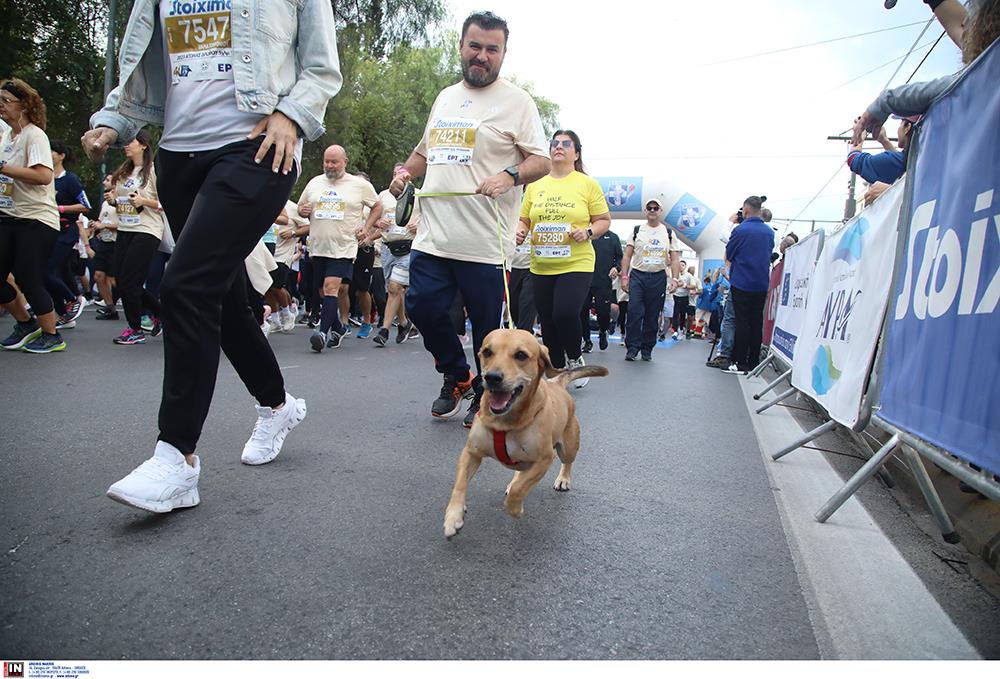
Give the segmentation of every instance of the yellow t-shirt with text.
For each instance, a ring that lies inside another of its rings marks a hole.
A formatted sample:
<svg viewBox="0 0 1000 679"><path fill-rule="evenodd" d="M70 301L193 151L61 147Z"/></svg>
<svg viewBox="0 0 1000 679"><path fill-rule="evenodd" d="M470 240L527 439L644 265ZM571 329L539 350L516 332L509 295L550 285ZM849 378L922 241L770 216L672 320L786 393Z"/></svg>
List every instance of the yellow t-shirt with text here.
<svg viewBox="0 0 1000 679"><path fill-rule="evenodd" d="M531 242L531 273L539 275L552 275L574 272L593 272L595 264L595 254L591 241L577 242L570 237L571 231L589 229L592 216L607 214L609 210L603 191L597 181L585 174L575 171L566 177L557 179L549 175L529 185L526 189L521 208L521 217L531 220L531 229L526 240Z"/></svg>

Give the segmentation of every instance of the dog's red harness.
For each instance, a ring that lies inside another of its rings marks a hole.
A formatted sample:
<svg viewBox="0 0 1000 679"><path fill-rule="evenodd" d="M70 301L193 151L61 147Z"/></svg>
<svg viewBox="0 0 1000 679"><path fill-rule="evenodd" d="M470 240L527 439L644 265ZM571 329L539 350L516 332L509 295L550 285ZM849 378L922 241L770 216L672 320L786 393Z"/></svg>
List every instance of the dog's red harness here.
<svg viewBox="0 0 1000 679"><path fill-rule="evenodd" d="M506 431L492 430L487 427L487 429L492 434L493 442L493 448L495 455L499 462L510 469L517 471L521 471L530 466L530 463L525 461L514 461L507 452Z"/></svg>

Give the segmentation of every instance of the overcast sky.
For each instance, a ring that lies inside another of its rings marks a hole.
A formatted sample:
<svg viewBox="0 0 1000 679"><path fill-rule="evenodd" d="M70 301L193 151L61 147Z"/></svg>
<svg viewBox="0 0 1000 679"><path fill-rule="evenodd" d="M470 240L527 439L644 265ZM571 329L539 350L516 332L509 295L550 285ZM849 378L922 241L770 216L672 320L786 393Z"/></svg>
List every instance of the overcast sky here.
<svg viewBox="0 0 1000 679"><path fill-rule="evenodd" d="M503 73L534 83L536 91L561 105L560 124L581 134L588 171L593 175L624 174L667 177L720 213L733 212L748 194L765 194L777 220L794 218L843 164L847 145L825 138L843 132L884 87L933 14L921 0L900 0L893 10L885 10L882 0L748 0L579 3L568 10L566 3L508 0L493 7L479 1L450 0L455 30L472 10L491 9L508 20L511 36ZM844 167L801 218L838 221L843 215L849 173ZM913 79L928 80L960 69L959 49L944 36ZM935 20L916 44L925 46L906 59L892 84L904 84L943 30ZM915 23L905 28L754 58L743 58L759 53ZM895 137L895 122L888 130Z"/></svg>

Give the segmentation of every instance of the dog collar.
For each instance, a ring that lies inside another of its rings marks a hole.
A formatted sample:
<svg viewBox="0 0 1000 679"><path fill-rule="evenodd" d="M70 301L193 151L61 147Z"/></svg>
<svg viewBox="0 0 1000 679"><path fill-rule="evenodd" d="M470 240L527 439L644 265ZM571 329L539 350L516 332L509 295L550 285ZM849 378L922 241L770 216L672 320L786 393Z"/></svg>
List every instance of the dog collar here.
<svg viewBox="0 0 1000 679"><path fill-rule="evenodd" d="M493 442L493 449L496 457L499 462L510 469L517 471L522 471L528 467L530 463L514 461L507 452L506 431L493 430L486 427L488 431L492 434Z"/></svg>

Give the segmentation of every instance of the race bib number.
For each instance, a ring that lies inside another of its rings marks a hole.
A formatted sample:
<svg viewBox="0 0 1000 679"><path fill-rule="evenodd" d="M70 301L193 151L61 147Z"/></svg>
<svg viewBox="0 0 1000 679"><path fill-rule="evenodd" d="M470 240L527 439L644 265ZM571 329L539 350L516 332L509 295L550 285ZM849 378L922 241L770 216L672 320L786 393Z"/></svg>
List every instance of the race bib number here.
<svg viewBox="0 0 1000 679"><path fill-rule="evenodd" d="M404 236L408 234L408 229L403 226L394 225L385 231L387 234L394 235Z"/></svg>
<svg viewBox="0 0 1000 679"><path fill-rule="evenodd" d="M531 242L527 241L515 247L515 253L519 255L527 255L531 253Z"/></svg>
<svg viewBox="0 0 1000 679"><path fill-rule="evenodd" d="M14 209L13 190L13 179L5 175L0 175L0 208L9 209Z"/></svg>
<svg viewBox="0 0 1000 679"><path fill-rule="evenodd" d="M141 221L135 206L129 200L128 196L118 196L116 202L116 210L118 221L120 226L139 226Z"/></svg>
<svg viewBox="0 0 1000 679"><path fill-rule="evenodd" d="M534 256L541 258L567 258L571 256L570 233L572 226L568 223L553 223L539 222L534 225L532 233L532 243Z"/></svg>
<svg viewBox="0 0 1000 679"><path fill-rule="evenodd" d="M189 80L219 80L232 79L232 47L230 27L230 11L225 11L167 16L164 21L173 85Z"/></svg>
<svg viewBox="0 0 1000 679"><path fill-rule="evenodd" d="M648 245L644 248L642 261L643 267L662 267L665 265L666 257L666 249L663 247L652 247Z"/></svg>
<svg viewBox="0 0 1000 679"><path fill-rule="evenodd" d="M432 120L429 135L427 164L432 165L471 165L473 160L477 130L480 124L478 120L463 118L437 118Z"/></svg>
<svg viewBox="0 0 1000 679"><path fill-rule="evenodd" d="M343 198L333 189L324 193L318 200L313 214L316 219L323 220L330 220L343 221L345 217L345 203Z"/></svg>

